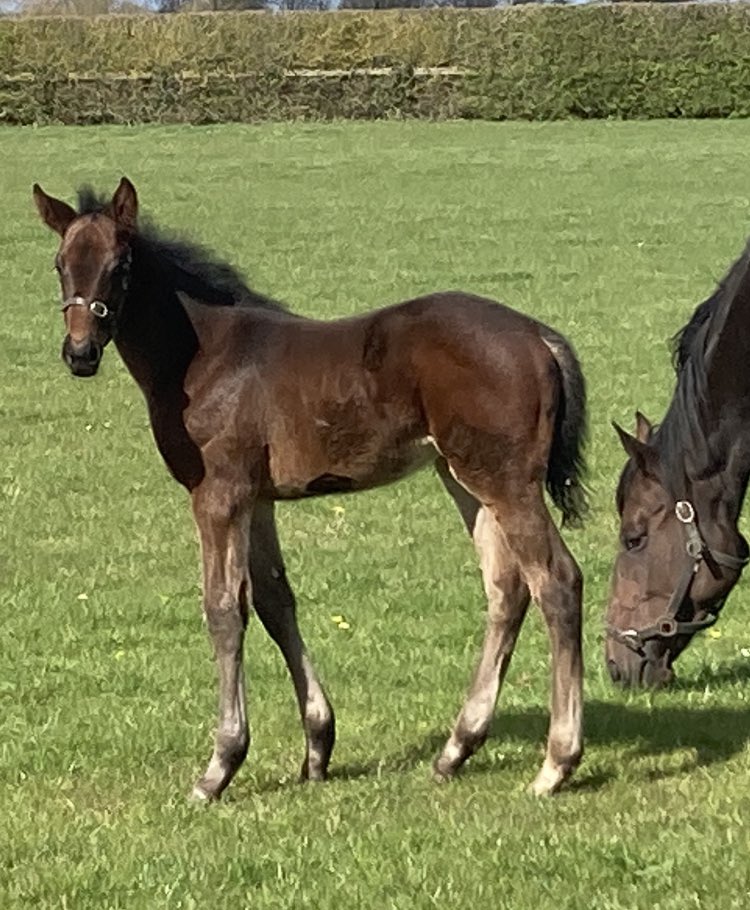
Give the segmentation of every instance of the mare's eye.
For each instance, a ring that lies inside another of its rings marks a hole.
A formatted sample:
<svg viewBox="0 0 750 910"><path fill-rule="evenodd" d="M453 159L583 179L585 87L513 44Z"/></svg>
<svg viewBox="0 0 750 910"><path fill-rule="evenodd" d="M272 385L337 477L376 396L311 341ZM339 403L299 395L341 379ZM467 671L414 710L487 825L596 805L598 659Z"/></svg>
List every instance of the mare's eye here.
<svg viewBox="0 0 750 910"><path fill-rule="evenodd" d="M624 546L627 551L636 551L641 549L645 546L647 539L647 534L644 532L631 532L623 535L623 542Z"/></svg>

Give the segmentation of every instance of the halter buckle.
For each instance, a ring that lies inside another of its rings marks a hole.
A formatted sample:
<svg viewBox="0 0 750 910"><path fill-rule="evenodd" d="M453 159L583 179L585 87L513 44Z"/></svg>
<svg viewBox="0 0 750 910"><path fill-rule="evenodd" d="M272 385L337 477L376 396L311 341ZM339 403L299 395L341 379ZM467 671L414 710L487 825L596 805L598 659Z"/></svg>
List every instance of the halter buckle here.
<svg viewBox="0 0 750 910"><path fill-rule="evenodd" d="M674 619L667 616L663 616L654 624L661 638L670 638L675 636L678 631L678 622Z"/></svg>
<svg viewBox="0 0 750 910"><path fill-rule="evenodd" d="M695 513L693 505L688 500L681 500L676 502L675 509L675 514L677 518L681 523L686 524L694 523L695 519Z"/></svg>
<svg viewBox="0 0 750 910"><path fill-rule="evenodd" d="M699 561L702 557L704 552L704 546L702 540L698 538L687 540L686 546L686 550L689 556L697 562L693 571L697 571Z"/></svg>

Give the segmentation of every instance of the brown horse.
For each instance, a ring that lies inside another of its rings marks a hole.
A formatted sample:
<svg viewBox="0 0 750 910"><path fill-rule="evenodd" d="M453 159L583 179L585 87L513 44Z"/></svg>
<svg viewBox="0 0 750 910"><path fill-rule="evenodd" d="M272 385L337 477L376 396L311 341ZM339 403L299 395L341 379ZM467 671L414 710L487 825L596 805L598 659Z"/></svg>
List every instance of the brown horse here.
<svg viewBox="0 0 750 910"><path fill-rule="evenodd" d="M249 601L283 655L294 683L306 739L303 779L324 780L334 744L334 714L300 637L275 525L274 501L326 493L361 490L388 483L423 465L434 464L477 546L489 605L488 624L479 662L466 702L435 766L436 779L449 779L486 738L496 699L531 596L540 602L553 649L551 719L545 762L533 785L536 793L553 793L577 766L582 752L581 574L547 513L544 484L566 520L579 519L586 503L581 478L585 412L584 381L571 346L556 332L495 302L457 292L433 294L353 318L324 322L302 318L248 289L234 271L195 246L162 239L153 228L138 228L136 190L125 177L107 204L85 189L79 196L79 211L33 187L40 216L62 239L56 259L66 331L62 355L74 376L94 375L110 338L145 396L156 444L173 476L189 491L202 548L205 615L217 658L219 683L218 725L213 755L193 791L197 799L217 799L242 763L249 747L242 656Z"/></svg>
<svg viewBox="0 0 750 910"><path fill-rule="evenodd" d="M675 359L678 383L663 423L655 429L643 415L637 412L635 437L614 425L629 457L621 475L616 496L620 520L620 548L615 562L607 618L606 660L613 681L631 685L660 686L672 681L674 661L697 633L713 624L748 560L748 547L737 526L750 473L750 276L750 246L734 264L713 295L701 304L676 338Z"/></svg>

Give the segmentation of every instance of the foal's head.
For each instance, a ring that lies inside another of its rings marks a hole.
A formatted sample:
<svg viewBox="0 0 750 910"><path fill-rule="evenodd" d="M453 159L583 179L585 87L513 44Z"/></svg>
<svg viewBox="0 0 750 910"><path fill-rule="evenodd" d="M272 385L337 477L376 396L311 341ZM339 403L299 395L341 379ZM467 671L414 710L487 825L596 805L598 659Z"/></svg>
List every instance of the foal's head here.
<svg viewBox="0 0 750 910"><path fill-rule="evenodd" d="M62 349L62 358L75 376L93 376L97 371L105 345L111 340L127 290L132 253L131 245L136 229L138 203L135 189L128 179L123 177L109 204L100 211L80 215L67 203L49 196L35 183L33 190L34 200L43 221L62 238L55 260L55 266L60 279L66 333Z"/></svg>

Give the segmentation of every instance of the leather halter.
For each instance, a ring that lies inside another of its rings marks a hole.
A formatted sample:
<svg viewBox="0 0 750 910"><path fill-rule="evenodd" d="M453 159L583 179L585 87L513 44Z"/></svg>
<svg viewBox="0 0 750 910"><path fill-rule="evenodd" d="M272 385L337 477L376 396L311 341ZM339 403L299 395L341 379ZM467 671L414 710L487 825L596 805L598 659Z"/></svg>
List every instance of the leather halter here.
<svg viewBox="0 0 750 910"><path fill-rule="evenodd" d="M692 635L713 625L717 620L724 601L719 602L702 620L680 621L677 616L687 597L701 562L705 562L714 577L720 577L720 565L740 572L749 563L750 557L739 557L709 548L700 532L694 507L688 500L679 500L675 506L675 515L686 531L685 549L690 560L685 566L677 585L668 602L665 614L652 625L640 630L632 629L622 630L610 625L606 631L607 636L640 654L648 641L655 639L670 639L678 635Z"/></svg>
<svg viewBox="0 0 750 910"><path fill-rule="evenodd" d="M82 297L78 296L74 296L63 301L61 305L61 309L63 313L73 306L82 306L88 309L97 317L104 320L110 313L109 307L102 301L96 299L88 302Z"/></svg>
<svg viewBox="0 0 750 910"><path fill-rule="evenodd" d="M88 301L82 296L74 296L63 300L60 306L61 310L64 314L70 307L77 306L85 307L98 318L103 320L108 318L115 319L115 311L103 301L96 299ZM132 263L132 250L128 249L120 264L121 268L120 286L123 293L127 292L130 284L130 271Z"/></svg>

